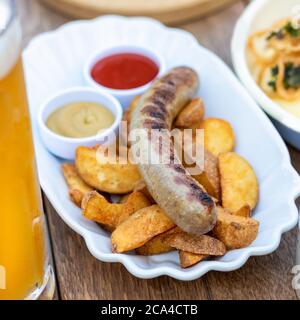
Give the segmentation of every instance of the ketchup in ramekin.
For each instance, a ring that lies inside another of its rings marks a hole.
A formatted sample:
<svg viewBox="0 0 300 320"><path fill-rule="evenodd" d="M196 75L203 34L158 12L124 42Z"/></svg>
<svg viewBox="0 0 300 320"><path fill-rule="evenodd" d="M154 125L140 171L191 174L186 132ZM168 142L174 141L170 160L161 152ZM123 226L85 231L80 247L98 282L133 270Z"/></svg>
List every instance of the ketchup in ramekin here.
<svg viewBox="0 0 300 320"><path fill-rule="evenodd" d="M129 106L134 97L141 95L148 90L155 79L161 77L166 70L164 59L159 52L148 47L131 45L117 45L117 46L106 48L92 55L87 61L84 67L84 78L87 84L95 88L103 90L117 98L121 104L124 110Z"/></svg>
<svg viewBox="0 0 300 320"><path fill-rule="evenodd" d="M144 85L155 79L159 72L159 67L153 60L143 55L135 53L131 53L120 53L111 55L103 58L96 62L91 71L92 78L101 85L112 89L123 90L136 88Z"/></svg>

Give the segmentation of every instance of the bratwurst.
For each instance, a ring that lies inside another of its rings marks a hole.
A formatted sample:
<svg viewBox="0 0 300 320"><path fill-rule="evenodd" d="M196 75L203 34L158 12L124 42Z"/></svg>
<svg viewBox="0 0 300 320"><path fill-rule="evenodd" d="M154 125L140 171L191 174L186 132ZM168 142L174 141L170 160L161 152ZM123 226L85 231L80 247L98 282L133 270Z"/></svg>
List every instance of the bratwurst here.
<svg viewBox="0 0 300 320"><path fill-rule="evenodd" d="M195 95L198 89L199 84L199 80L195 71L187 67L178 67L173 69L167 74L155 82L149 90L142 96L138 105L132 115L132 119L130 127L131 131L138 129L146 133L139 136L139 143L132 144L132 155L139 168L141 174L146 184L149 191L157 203L166 213L180 228L189 233L198 235L207 233L213 228L216 222L216 207L214 202L210 195L206 193L203 187L195 180L192 177L183 166L177 157L170 133L173 121L181 110ZM167 145L163 142L159 144L152 134L153 131L167 131L170 140ZM157 163L147 161L150 148L152 154L162 161Z"/></svg>

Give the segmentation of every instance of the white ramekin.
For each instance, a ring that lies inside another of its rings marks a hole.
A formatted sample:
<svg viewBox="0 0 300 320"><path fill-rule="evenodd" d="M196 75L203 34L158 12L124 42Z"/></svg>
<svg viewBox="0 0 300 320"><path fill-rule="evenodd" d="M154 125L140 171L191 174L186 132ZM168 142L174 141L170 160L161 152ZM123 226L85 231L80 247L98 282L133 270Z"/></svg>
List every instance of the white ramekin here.
<svg viewBox="0 0 300 320"><path fill-rule="evenodd" d="M296 14L297 10L300 14L300 4L299 0L254 0L246 9L236 24L232 40L231 47L233 63L236 72L242 82L251 95L271 118L273 122L285 140L300 150L300 119L286 111L282 107L267 96L257 84L252 76L247 64L246 55L246 46L249 35L256 31L269 27L278 20Z"/></svg>
<svg viewBox="0 0 300 320"><path fill-rule="evenodd" d="M135 88L125 90L113 89L103 86L97 82L92 78L91 73L92 69L98 61L106 57L114 54L125 53L133 53L140 54L144 56L149 58L156 63L159 69L158 74L156 78L159 78L166 70L165 64L164 60L160 54L156 51L147 47L128 45L121 45L107 48L99 52L92 54L85 65L84 70L84 74L85 82L92 87L100 89L107 92L117 98L122 105L123 109L127 108L134 97L143 94L151 85L152 81L142 86Z"/></svg>
<svg viewBox="0 0 300 320"><path fill-rule="evenodd" d="M59 157L64 159L73 160L75 156L75 151L77 147L82 146L90 147L100 143L104 143L114 138L122 118L122 108L119 102L112 96L107 93L92 88L80 87L76 87L70 89L64 90L49 98L41 107L38 117L38 122L40 134L43 142L50 152ZM115 115L115 120L112 126L100 134L94 136L83 138L70 138L59 135L50 130L46 125L46 122L49 115L57 109L65 105L74 102L92 102L101 104L110 110Z"/></svg>

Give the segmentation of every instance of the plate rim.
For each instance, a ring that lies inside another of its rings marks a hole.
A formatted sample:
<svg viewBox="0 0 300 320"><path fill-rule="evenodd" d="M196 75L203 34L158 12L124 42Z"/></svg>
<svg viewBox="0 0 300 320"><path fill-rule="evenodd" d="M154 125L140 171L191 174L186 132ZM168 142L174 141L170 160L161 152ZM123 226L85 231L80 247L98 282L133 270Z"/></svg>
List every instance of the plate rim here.
<svg viewBox="0 0 300 320"><path fill-rule="evenodd" d="M68 226L83 237L88 249L93 256L99 260L106 262L117 262L122 263L129 272L138 278L149 279L161 276L166 275L179 280L188 281L198 279L206 273L210 271L221 271L226 272L236 270L245 264L250 256L256 256L268 254L276 250L279 245L283 233L291 229L297 224L298 218L298 209L295 203L296 198L300 196L300 178L298 174L291 164L288 150L281 137L262 110L256 103L247 91L238 80L228 66L214 53L200 45L195 37L190 33L181 29L167 27L155 19L142 17L126 17L115 15L107 15L90 20L78 20L67 23L54 30L49 31L39 34L31 40L23 52L24 57L30 55L30 51L34 49L34 43L38 41L42 38L51 37L64 30L80 24L89 24L98 23L102 20L108 19L127 20L140 20L158 26L163 29L170 30L184 34L190 40L193 45L207 54L218 64L227 70L228 79L234 87L238 88L239 94L243 95L248 101L254 111L264 123L265 129L270 132L282 157L282 163L279 167L293 178L293 189L290 193L290 197L286 202L287 207L293 216L288 223L276 229L276 242L262 247L248 247L243 249L244 251L240 257L229 262L222 262L214 260L209 263L203 264L197 268L197 266L187 269L178 270L168 266L160 266L150 269L145 269L141 268L131 261L130 256L126 254L103 253L99 254L92 249L90 231L86 232L86 230L83 226L79 226L65 218L62 213L64 210L63 206L56 201L51 194L50 188L44 179L40 177L40 184L56 212Z"/></svg>

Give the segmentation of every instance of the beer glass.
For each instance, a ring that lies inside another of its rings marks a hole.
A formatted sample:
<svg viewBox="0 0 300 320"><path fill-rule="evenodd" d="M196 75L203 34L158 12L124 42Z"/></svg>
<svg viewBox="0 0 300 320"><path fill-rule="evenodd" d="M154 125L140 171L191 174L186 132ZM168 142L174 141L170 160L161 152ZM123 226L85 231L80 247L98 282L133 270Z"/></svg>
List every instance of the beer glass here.
<svg viewBox="0 0 300 320"><path fill-rule="evenodd" d="M297 267L300 266L300 220L299 218L298 231L298 240L296 256L296 265ZM300 280L297 281L297 286L296 291L299 299L300 301ZM299 278L299 269L298 267L296 271L298 274L297 273L296 277Z"/></svg>
<svg viewBox="0 0 300 320"><path fill-rule="evenodd" d="M55 284L53 273L49 260L49 256L47 238L39 184L38 184L29 114L25 87L21 53L21 33L20 26L16 17L14 0L0 0L0 300L5 299L49 299L53 296Z"/></svg>

